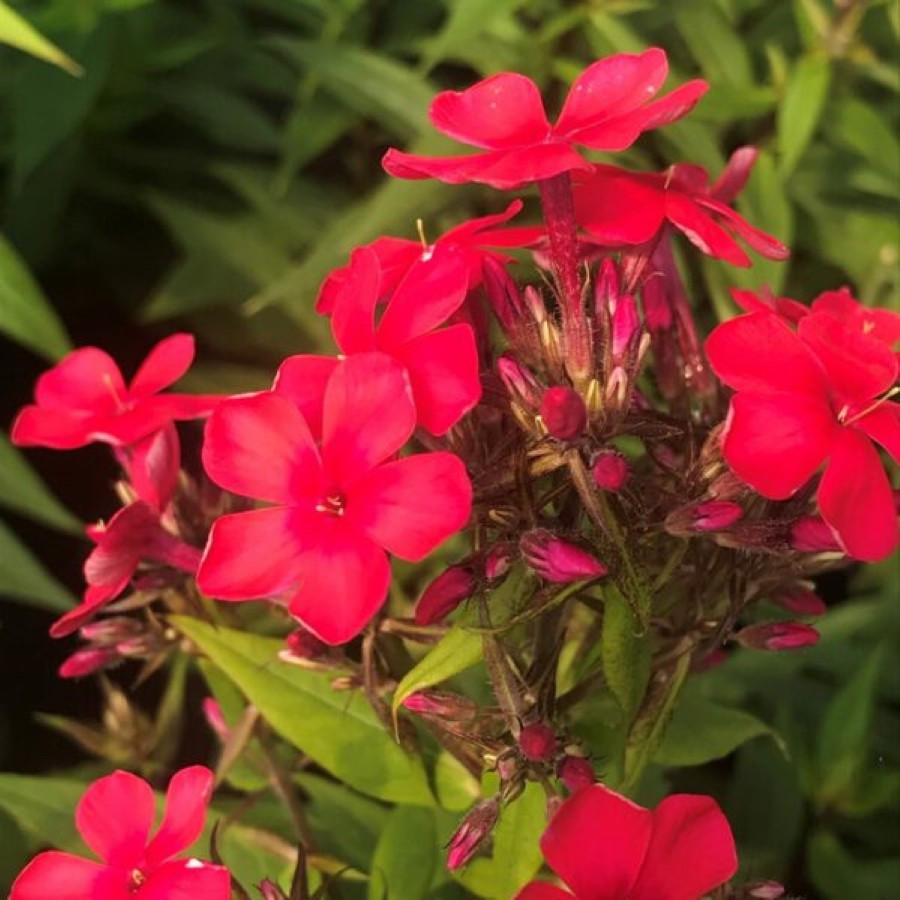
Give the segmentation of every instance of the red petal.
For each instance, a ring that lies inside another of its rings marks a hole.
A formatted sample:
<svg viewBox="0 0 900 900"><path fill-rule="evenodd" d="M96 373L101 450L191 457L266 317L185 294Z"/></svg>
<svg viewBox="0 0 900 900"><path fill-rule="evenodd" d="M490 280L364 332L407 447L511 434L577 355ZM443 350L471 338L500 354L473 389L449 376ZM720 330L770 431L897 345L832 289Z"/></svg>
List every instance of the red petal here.
<svg viewBox="0 0 900 900"><path fill-rule="evenodd" d="M332 316L332 330L336 343L345 354L375 350L375 326L374 322L375 308L380 296L380 266L375 252L369 247L361 247L354 252L344 285L335 298Z"/></svg>
<svg viewBox="0 0 900 900"><path fill-rule="evenodd" d="M310 355L298 355L287 358L280 366L273 385L273 391L290 399L300 411L306 421L313 436L319 440L322 432L323 400L328 380L340 362L336 358Z"/></svg>
<svg viewBox="0 0 900 900"><path fill-rule="evenodd" d="M598 165L589 179L576 185L574 192L576 218L579 224L601 243L611 246L644 243L654 236L663 224L665 209L665 193L660 176L634 174L609 166Z"/></svg>
<svg viewBox="0 0 900 900"><path fill-rule="evenodd" d="M99 779L89 786L76 808L75 819L78 830L90 848L107 863L114 867L129 870L140 864L155 814L154 792L146 781L128 772L118 771Z"/></svg>
<svg viewBox="0 0 900 900"><path fill-rule="evenodd" d="M728 881L736 873L738 863L734 840L727 820L715 802L710 797L690 795L671 795L663 800L653 814L653 830L638 880L628 900L695 900Z"/></svg>
<svg viewBox="0 0 900 900"><path fill-rule="evenodd" d="M177 771L170 780L167 792L165 816L159 829L146 849L145 862L148 867L156 867L166 860L188 849L202 833L207 809L213 790L213 774L207 767L196 765Z"/></svg>
<svg viewBox="0 0 900 900"><path fill-rule="evenodd" d="M376 467L356 485L347 498L347 521L389 552L409 561L419 561L466 523L471 510L472 488L464 466L458 457L445 451L410 456Z"/></svg>
<svg viewBox="0 0 900 900"><path fill-rule="evenodd" d="M52 638L59 638L67 636L73 633L93 618L99 610L122 590L127 583L127 578L119 590L111 590L104 588L89 587L85 593L84 601L55 621L48 632Z"/></svg>
<svg viewBox="0 0 900 900"><path fill-rule="evenodd" d="M153 348L139 368L130 384L129 393L132 397L145 397L156 393L169 386L183 376L193 361L195 350L195 344L193 335L182 333L170 336L159 343Z"/></svg>
<svg viewBox="0 0 900 900"><path fill-rule="evenodd" d="M416 416L409 379L403 367L388 355L376 352L356 355L345 360L335 371L327 385L324 401L323 440L323 455L325 468L340 487L347 488L358 478L400 449L414 431Z"/></svg>
<svg viewBox="0 0 900 900"><path fill-rule="evenodd" d="M301 556L302 581L289 606L290 612L307 628L324 642L333 645L342 644L356 636L384 603L390 582L390 567L384 550L367 537L359 533L345 521L334 516L324 516L315 536L316 544Z"/></svg>
<svg viewBox="0 0 900 900"><path fill-rule="evenodd" d="M500 73L484 80L461 92L448 91L437 94L430 108L430 120L439 131L463 143L486 149L502 149L542 142L550 132L539 89L528 77L515 73Z"/></svg>
<svg viewBox="0 0 900 900"><path fill-rule="evenodd" d="M830 458L818 489L817 498L822 516L835 532L849 556L866 561L877 561L888 557L898 545L898 524L892 489L877 452L867 437L851 428L844 428L833 444Z"/></svg>
<svg viewBox="0 0 900 900"><path fill-rule="evenodd" d="M746 185L758 156L758 149L752 146L744 146L736 149L730 156L726 166L714 184L709 192L711 197L723 203L730 203L734 201Z"/></svg>
<svg viewBox="0 0 900 900"><path fill-rule="evenodd" d="M36 384L35 397L38 405L53 409L64 409L88 411L96 413L114 413L126 396L126 388L119 368L109 355L96 347L86 347L74 351L41 376Z"/></svg>
<svg viewBox="0 0 900 900"><path fill-rule="evenodd" d="M503 212L479 217L462 222L445 232L435 243L439 243L487 245L495 246L482 239L482 233L497 226L503 225L520 212L524 205L522 200L516 199L509 203ZM507 232L500 228L496 233L501 236ZM506 243L499 246L511 246Z"/></svg>
<svg viewBox="0 0 900 900"><path fill-rule="evenodd" d="M548 863L577 896L595 900L622 900L627 897L637 877L651 836L652 816L650 812L602 785L597 784L583 788L566 801L551 821L541 840L541 848Z"/></svg>
<svg viewBox="0 0 900 900"><path fill-rule="evenodd" d="M886 402L855 422L854 426L880 444L891 456L895 462L900 462L900 404L890 402Z"/></svg>
<svg viewBox="0 0 900 900"><path fill-rule="evenodd" d="M788 498L808 481L827 457L840 429L826 405L800 395L739 393L733 397L722 449L727 462L738 476L764 497L779 500Z"/></svg>
<svg viewBox="0 0 900 900"><path fill-rule="evenodd" d="M209 596L227 600L256 599L277 596L294 588L299 580L299 556L304 548L306 534L320 518L317 514L289 508L267 508L223 516L215 521L197 575L197 581L201 590Z"/></svg>
<svg viewBox="0 0 900 900"><path fill-rule="evenodd" d="M873 399L891 388L897 380L898 368L897 357L886 344L828 313L814 311L798 324L798 334L803 343L809 347L827 371L828 379L840 405L867 404Z"/></svg>
<svg viewBox="0 0 900 900"><path fill-rule="evenodd" d="M699 249L706 254L725 261L739 267L748 267L751 263L750 259L728 232L714 221L708 213L691 198L678 192L671 191L666 193L665 204L666 218L677 228Z"/></svg>
<svg viewBox="0 0 900 900"><path fill-rule="evenodd" d="M697 203L701 206L713 211L726 221L727 226L751 248L766 258L779 261L787 259L790 255L789 249L775 238L767 233L750 225L744 218L728 206L715 200L703 198L697 198Z"/></svg>
<svg viewBox="0 0 900 900"><path fill-rule="evenodd" d="M132 503L117 512L98 536L98 545L90 554L84 564L85 579L89 585L108 589L111 597L123 590L143 556L147 553L161 529L159 513L145 502L140 500Z"/></svg>
<svg viewBox="0 0 900 900"><path fill-rule="evenodd" d="M812 309L817 312L827 312L846 322L853 322L863 334L868 334L893 348L900 340L900 314L886 309L876 309L865 307L856 300L847 287L834 291L824 292L813 301Z"/></svg>
<svg viewBox="0 0 900 900"><path fill-rule="evenodd" d="M130 481L139 497L160 511L164 510L171 500L178 482L181 456L178 434L174 425L170 425L133 444L121 454Z"/></svg>
<svg viewBox="0 0 900 900"><path fill-rule="evenodd" d="M540 882L536 881L525 886L516 896L515 900L573 900L573 895L567 891L546 882Z"/></svg>
<svg viewBox="0 0 900 900"><path fill-rule="evenodd" d="M388 173L396 177L412 179L434 178L453 185L472 182L483 183L502 190L509 190L565 172L590 169L590 164L568 145L557 143L538 144L518 150L501 150L456 157L425 157L408 154L392 149L385 154L382 165Z"/></svg>
<svg viewBox="0 0 900 900"><path fill-rule="evenodd" d="M258 394L231 398L217 409L207 423L202 453L204 467L211 478L222 487L236 493L273 502L291 503L296 499L317 496L321 489L321 462L310 429L299 410L287 398L277 394L265 392Z"/></svg>
<svg viewBox="0 0 900 900"><path fill-rule="evenodd" d="M89 900L127 900L124 884L120 877L121 890L115 891L111 883L114 873L99 863L60 852L51 851L38 854L19 875L11 888L8 900Z"/></svg>
<svg viewBox="0 0 900 900"><path fill-rule="evenodd" d="M582 131L639 108L658 92L668 75L668 64L665 52L658 48L651 48L640 54L618 54L596 61L581 73L571 87L560 115L554 128L554 134L580 143Z"/></svg>
<svg viewBox="0 0 900 900"><path fill-rule="evenodd" d="M225 867L192 859L169 862L150 873L146 881L134 897L143 900L228 900L231 895L231 881L229 872Z"/></svg>
<svg viewBox="0 0 900 900"><path fill-rule="evenodd" d="M418 417L419 424L433 435L443 435L476 405L481 395L478 354L473 330L469 325L459 324L410 340L394 353L407 369Z"/></svg>
<svg viewBox="0 0 900 900"><path fill-rule="evenodd" d="M397 346L406 341L424 334L444 323L464 302L468 285L468 269L461 253L448 248L414 263L398 287L383 316L377 330L378 348L391 354Z"/></svg>
<svg viewBox="0 0 900 900"><path fill-rule="evenodd" d="M759 312L729 320L714 329L705 344L706 354L715 372L724 383L736 390L767 393L782 392L801 394L827 403L827 391L823 372L816 358L788 325L777 316L768 312Z"/></svg>
<svg viewBox="0 0 900 900"><path fill-rule="evenodd" d="M63 450L79 448L93 441L92 425L96 420L95 416L66 409L53 409L30 405L20 410L11 428L11 441L18 446L40 446Z"/></svg>

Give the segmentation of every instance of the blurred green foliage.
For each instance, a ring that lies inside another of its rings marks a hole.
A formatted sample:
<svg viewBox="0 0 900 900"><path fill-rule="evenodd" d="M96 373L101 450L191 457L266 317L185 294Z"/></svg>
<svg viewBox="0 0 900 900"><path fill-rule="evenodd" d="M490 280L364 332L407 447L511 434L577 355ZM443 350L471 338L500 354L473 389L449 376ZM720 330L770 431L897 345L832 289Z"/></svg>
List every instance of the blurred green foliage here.
<svg viewBox="0 0 900 900"><path fill-rule="evenodd" d="M0 47L0 174L0 333L51 360L70 346L55 305L78 317L78 293L46 299L38 282L65 286L72 273L99 287L134 323L191 328L201 337L202 360L189 377L194 389L232 391L263 386L284 355L327 345L327 327L311 310L318 283L356 245L385 233L412 237L419 217L431 236L472 214L499 209L504 200L482 188L386 181L378 160L389 144L440 152L450 146L430 132L426 110L433 92L511 68L543 85L551 106L567 82L594 57L658 45L668 50L675 83L700 74L712 83L709 94L690 118L646 137L616 161L643 168L695 161L717 174L732 149L749 142L762 149L756 170L738 205L751 221L791 245L794 257L785 265L762 260L744 272L704 259L690 273L700 315L710 321L733 313L728 286L768 286L805 301L824 289L850 283L865 304L897 304L900 158L897 50L900 39L900 6L891 0L201 0L25 0L12 6L0 2L0 40L42 58ZM900 823L900 607L896 564L863 571L853 582L854 597L825 616L820 646L791 655L738 653L723 667L697 679L658 756L643 793L684 786L725 796L747 876L784 878L795 891L832 900L889 896L897 889ZM455 896L436 855L466 797L443 801L445 810L400 806L393 811L309 776L310 816L334 856L363 871L379 862L367 896ZM1 880L41 841L45 821L68 822L75 791L69 779L30 785L7 777L0 785L0 875ZM66 532L74 521L5 439L0 445L0 505ZM0 525L0 591L56 610L68 597L9 528ZM513 851L519 819L503 825L495 859L469 869L466 885L492 884L490 866ZM397 859L397 847L432 831L436 838L415 874ZM365 792L368 779L344 759L330 764ZM534 868L501 867L508 885L521 883ZM432 884L409 882L411 875L435 871ZM297 742L288 712L283 736ZM346 830L363 837L340 844Z"/></svg>

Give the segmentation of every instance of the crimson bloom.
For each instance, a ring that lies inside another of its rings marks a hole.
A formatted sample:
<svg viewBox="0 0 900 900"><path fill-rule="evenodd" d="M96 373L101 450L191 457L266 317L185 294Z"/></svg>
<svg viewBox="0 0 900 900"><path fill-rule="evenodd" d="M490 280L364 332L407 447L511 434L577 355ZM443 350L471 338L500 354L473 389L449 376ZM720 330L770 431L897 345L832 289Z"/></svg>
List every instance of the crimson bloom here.
<svg viewBox="0 0 900 900"><path fill-rule="evenodd" d="M541 839L541 848L548 863L570 890L544 882L531 882L517 896L517 900L573 900L625 900L694 900L729 880L737 869L736 849L728 822L715 802L710 797L682 794L667 796L653 812L639 806L601 784L582 787L559 808Z"/></svg>
<svg viewBox="0 0 900 900"><path fill-rule="evenodd" d="M155 816L155 793L146 781L128 772L118 771L91 784L77 806L75 817L77 828L86 843L103 861L98 862L55 850L37 855L16 879L9 900L192 900L228 900L231 888L228 869L192 858L175 859L200 837L213 787L213 773L200 765L178 771L169 782L164 820L151 839L150 835Z"/></svg>
<svg viewBox="0 0 900 900"><path fill-rule="evenodd" d="M35 404L23 407L12 426L12 441L19 446L41 446L56 449L74 449L96 441L119 447L131 445L163 428L173 420L190 419L209 414L218 398L172 394L160 396L160 391L177 381L189 368L194 356L194 338L187 334L177 334L163 340L152 349L127 386L114 359L97 347L86 347L75 350L39 378L35 390Z"/></svg>
<svg viewBox="0 0 900 900"><path fill-rule="evenodd" d="M383 275L377 255L370 247L355 250L344 288L335 298L332 320L333 335L342 353L348 356L378 350L396 359L408 373L420 425L434 435L442 435L478 403L481 393L477 347L472 326L462 322L439 328L461 306L466 296L469 276L464 255L451 247L444 247L412 264L376 324L375 312L378 301L383 294ZM279 370L276 390L304 394L303 409L322 396L313 386L321 384L338 362L320 357L299 356L288 359Z"/></svg>
<svg viewBox="0 0 900 900"><path fill-rule="evenodd" d="M321 404L321 447L301 409L309 397L301 396L299 405L283 393L263 393L229 399L212 415L207 426L203 452L204 466L212 479L227 490L268 501L276 506L221 517L214 524L198 574L198 584L205 593L228 601L288 595L289 611L324 642L338 645L356 636L384 602L391 576L386 550L406 560L420 560L467 521L471 505L471 486L461 460L446 451L393 458L415 429L416 415L409 378L399 363L382 353L360 353L338 364L328 379Z"/></svg>
<svg viewBox="0 0 900 900"><path fill-rule="evenodd" d="M864 313L839 318L820 308L801 318L795 330L780 316L766 310L738 317L716 327L705 345L711 365L722 380L735 390L722 442L723 454L734 472L761 495L774 500L786 499L796 492L825 464L816 495L821 513L849 555L869 562L887 557L897 545L897 521L891 487L872 439L879 442L895 459L900 458L900 407L890 400L898 375L898 358L881 335L891 327L889 322L874 334Z"/></svg>
<svg viewBox="0 0 900 900"><path fill-rule="evenodd" d="M508 248L529 246L543 235L544 229L539 226L502 227L521 211L523 204L521 200L513 200L503 212L466 221L448 230L431 244L425 245L419 241L387 236L377 238L365 247L372 250L378 259L381 272L380 290L383 298L389 297L415 262L430 258L435 252L452 246L463 258L468 268L468 290L477 287L482 281L482 267L485 259L493 259L502 264L512 261L512 257L493 248ZM327 314L333 311L336 299L348 280L351 266L347 265L334 270L328 275L321 286L316 305L317 312Z"/></svg>
<svg viewBox="0 0 900 900"><path fill-rule="evenodd" d="M789 250L769 234L753 227L720 198L720 182L711 187L705 170L696 165L678 164L661 173L631 172L608 165L596 165L588 176L579 177L574 190L576 219L594 240L606 246L638 245L651 241L667 223L680 230L700 251L736 266L745 267L751 264L750 258L736 241L735 236L762 255L770 259L781 260L788 258Z"/></svg>
<svg viewBox="0 0 900 900"><path fill-rule="evenodd" d="M443 134L484 151L463 157L424 157L389 149L382 162L388 173L401 178L435 178L448 183L479 182L506 190L571 171L591 168L574 146L606 151L626 150L643 132L672 122L687 114L709 87L701 80L688 82L663 98L650 102L668 76L668 63L664 51L654 47L640 54L619 54L594 62L574 81L556 124L549 124L538 87L527 77L514 73L499 73L461 92L447 91L437 95L429 108L431 123Z"/></svg>

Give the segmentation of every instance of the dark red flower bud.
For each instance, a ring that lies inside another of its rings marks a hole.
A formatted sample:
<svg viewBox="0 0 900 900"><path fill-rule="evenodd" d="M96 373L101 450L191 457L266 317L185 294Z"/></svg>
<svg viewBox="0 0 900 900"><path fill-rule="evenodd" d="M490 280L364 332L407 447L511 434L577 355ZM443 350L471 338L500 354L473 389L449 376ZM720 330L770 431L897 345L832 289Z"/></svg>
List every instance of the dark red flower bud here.
<svg viewBox="0 0 900 900"><path fill-rule="evenodd" d="M547 529L533 529L523 535L520 541L520 548L526 563L538 574L549 582L564 583L603 576L609 572L607 568L591 554L577 546L559 538Z"/></svg>
<svg viewBox="0 0 900 900"><path fill-rule="evenodd" d="M532 374L510 353L504 353L499 358L497 362L498 375L503 382L512 400L518 402L523 408L532 413L537 413L540 407L541 399L541 388Z"/></svg>
<svg viewBox="0 0 900 900"><path fill-rule="evenodd" d="M626 459L616 451L606 450L599 453L595 456L591 467L591 472L595 483L600 490L615 493L621 490L627 482L630 475L630 470Z"/></svg>
<svg viewBox="0 0 900 900"><path fill-rule="evenodd" d="M61 678L74 678L83 677L98 671L119 660L120 656L114 648L104 647L82 649L68 657L59 668L58 673Z"/></svg>
<svg viewBox="0 0 900 900"><path fill-rule="evenodd" d="M523 323L524 317L524 306L518 286L504 265L499 261L488 256L483 259L482 266L484 290L492 309L502 328L508 334L514 334Z"/></svg>
<svg viewBox="0 0 900 900"><path fill-rule="evenodd" d="M744 647L754 649L776 651L796 649L813 645L819 641L820 635L816 629L803 623L795 622L772 622L747 626L734 635L734 639Z"/></svg>
<svg viewBox="0 0 900 900"><path fill-rule="evenodd" d="M407 696L402 702L402 706L411 712L425 716L431 716L443 719L457 721L470 718L476 710L475 703L462 696L452 693L432 691L420 691Z"/></svg>
<svg viewBox="0 0 900 900"><path fill-rule="evenodd" d="M499 543L490 548L485 556L484 565L485 577L490 580L496 579L507 573L512 563L513 553L512 546L507 543Z"/></svg>
<svg viewBox="0 0 900 900"><path fill-rule="evenodd" d="M549 434L559 440L568 441L576 438L583 434L587 423L587 412L583 399L571 387L550 387L544 394L540 406L541 418Z"/></svg>
<svg viewBox="0 0 900 900"><path fill-rule="evenodd" d="M309 631L302 627L296 629L285 638L286 652L297 659L306 660L316 660L331 652L331 648Z"/></svg>
<svg viewBox="0 0 900 900"><path fill-rule="evenodd" d="M99 644L115 644L132 637L142 632L144 627L140 621L122 616L116 616L88 623L79 629L80 636L87 641Z"/></svg>
<svg viewBox="0 0 900 900"><path fill-rule="evenodd" d="M566 756L559 765L557 772L559 778L570 793L574 793L581 788L595 783L596 775L593 766L586 758L578 756Z"/></svg>
<svg viewBox="0 0 900 900"><path fill-rule="evenodd" d="M674 535L682 536L726 530L743 518L744 510L740 505L731 501L713 500L690 505L675 511L667 517L665 525L667 531Z"/></svg>
<svg viewBox="0 0 900 900"><path fill-rule="evenodd" d="M638 341L641 333L641 327L636 304L632 295L625 294L620 296L610 305L611 323L611 343L610 347L612 360L615 364L623 364Z"/></svg>
<svg viewBox="0 0 900 900"><path fill-rule="evenodd" d="M475 588L475 582L470 571L465 567L456 565L448 568L429 583L422 593L417 603L414 616L416 624L420 626L428 626L440 621L448 615L463 601L472 595Z"/></svg>
<svg viewBox="0 0 900 900"><path fill-rule="evenodd" d="M472 858L480 845L491 833L499 818L499 800L495 797L481 802L472 809L451 838L448 849L447 868L452 871L460 868Z"/></svg>
<svg viewBox="0 0 900 900"><path fill-rule="evenodd" d="M288 900L287 895L274 883L265 878L258 886L262 900Z"/></svg>
<svg viewBox="0 0 900 900"><path fill-rule="evenodd" d="M772 601L783 608L796 615L807 616L818 616L827 612L827 606L822 598L804 585L799 584L776 594L772 597Z"/></svg>
<svg viewBox="0 0 900 900"><path fill-rule="evenodd" d="M549 760L554 756L556 751L557 741L552 729L548 725L539 722L527 725L523 727L518 737L518 745L525 758L533 762L544 762Z"/></svg>

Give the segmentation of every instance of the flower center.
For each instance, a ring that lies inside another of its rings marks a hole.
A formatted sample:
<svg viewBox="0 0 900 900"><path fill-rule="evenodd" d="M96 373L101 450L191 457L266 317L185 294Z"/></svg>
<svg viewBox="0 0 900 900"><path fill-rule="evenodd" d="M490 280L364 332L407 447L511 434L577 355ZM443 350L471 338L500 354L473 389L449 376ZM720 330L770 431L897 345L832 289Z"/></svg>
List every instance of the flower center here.
<svg viewBox="0 0 900 900"><path fill-rule="evenodd" d="M134 868L129 874L128 893L137 893L146 881L146 876L140 869Z"/></svg>
<svg viewBox="0 0 900 900"><path fill-rule="evenodd" d="M337 516L343 516L345 511L345 502L344 497L340 494L335 492L324 497L315 507L316 511Z"/></svg>

